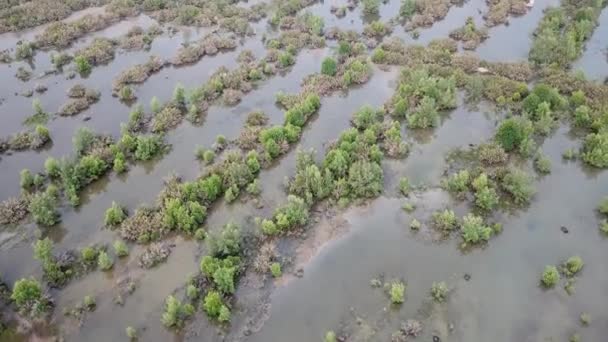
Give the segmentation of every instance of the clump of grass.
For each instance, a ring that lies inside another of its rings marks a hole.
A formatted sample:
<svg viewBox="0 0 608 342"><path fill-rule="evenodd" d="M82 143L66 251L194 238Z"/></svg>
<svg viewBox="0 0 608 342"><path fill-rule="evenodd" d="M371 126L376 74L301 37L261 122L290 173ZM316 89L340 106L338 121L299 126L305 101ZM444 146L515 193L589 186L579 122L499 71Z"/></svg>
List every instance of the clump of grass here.
<svg viewBox="0 0 608 342"><path fill-rule="evenodd" d="M457 218L454 212L448 208L444 210L433 213L432 220L435 227L440 230L445 232L449 232L457 228L458 222Z"/></svg>
<svg viewBox="0 0 608 342"><path fill-rule="evenodd" d="M407 177L402 177L399 182L399 189L401 193L405 196L406 196L409 194L410 190L410 183Z"/></svg>
<svg viewBox="0 0 608 342"><path fill-rule="evenodd" d="M274 278L278 278L281 277L282 273L281 267L280 263L276 262L275 262L270 265L270 269L271 273Z"/></svg>
<svg viewBox="0 0 608 342"><path fill-rule="evenodd" d="M590 325L591 321L591 317L589 313L583 312L582 314L581 312L580 319L579 317L581 323L583 326L587 326Z"/></svg>

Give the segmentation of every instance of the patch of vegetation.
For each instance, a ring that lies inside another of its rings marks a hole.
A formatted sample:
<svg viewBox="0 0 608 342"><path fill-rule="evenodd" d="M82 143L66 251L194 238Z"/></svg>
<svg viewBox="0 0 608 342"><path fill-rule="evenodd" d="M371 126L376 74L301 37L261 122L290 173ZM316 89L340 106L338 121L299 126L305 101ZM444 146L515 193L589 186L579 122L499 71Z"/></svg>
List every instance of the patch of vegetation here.
<svg viewBox="0 0 608 342"><path fill-rule="evenodd" d="M440 230L445 232L449 232L456 229L458 225L458 221L456 216L454 212L448 208L444 210L433 213L432 220L435 227Z"/></svg>
<svg viewBox="0 0 608 342"><path fill-rule="evenodd" d="M449 291L446 283L444 282L433 282L431 289L431 296L436 302L440 303L444 302L447 298L448 292Z"/></svg>
<svg viewBox="0 0 608 342"><path fill-rule="evenodd" d="M521 117L512 117L503 121L502 121L496 132L495 138L496 140L506 152L516 151L522 155L525 156L529 155L534 145L532 138L533 131L534 131L532 123L528 119Z"/></svg>
<svg viewBox="0 0 608 342"><path fill-rule="evenodd" d="M447 78L431 76L426 69L405 69L402 74L399 87L397 91L390 101L391 114L396 118L407 118L409 128L425 128L438 126L439 122L439 111L456 108L455 80L452 78Z"/></svg>
<svg viewBox="0 0 608 342"><path fill-rule="evenodd" d="M550 265L545 267L545 269L542 274L541 281L541 282L545 287L550 288L554 287L559 281L560 280L560 276L557 267Z"/></svg>
<svg viewBox="0 0 608 342"><path fill-rule="evenodd" d="M194 313L195 309L192 305L187 303L185 305L173 296L171 295L166 298L165 304L165 310L161 317L161 321L165 327L170 328L174 328L178 329L183 327L185 323Z"/></svg>
<svg viewBox="0 0 608 342"><path fill-rule="evenodd" d="M491 27L502 24L508 24L508 19L509 15L522 15L526 13L527 9L528 1L524 0L492 0L488 2L488 12L484 16L487 25Z"/></svg>
<svg viewBox="0 0 608 342"><path fill-rule="evenodd" d="M511 195L515 204L519 205L523 205L529 203L532 197L536 193L532 183L532 179L523 171L518 169L511 169L504 176L501 181L501 185L502 189Z"/></svg>
<svg viewBox="0 0 608 342"><path fill-rule="evenodd" d="M47 189L45 192L35 194L30 201L28 209L36 223L43 226L53 226L60 221L60 215L56 208L56 205L58 201L58 190L51 185Z"/></svg>
<svg viewBox="0 0 608 342"><path fill-rule="evenodd" d="M125 210L116 202L112 202L112 206L106 210L105 215L104 222L105 226L114 227L119 225L125 220L126 216Z"/></svg>
<svg viewBox="0 0 608 342"><path fill-rule="evenodd" d="M463 42L463 48L466 50L473 50L477 48L481 43L489 37L487 29L483 28L480 29L476 27L474 20L471 16L466 19L465 25L455 30L450 33L450 37L456 40Z"/></svg>
<svg viewBox="0 0 608 342"><path fill-rule="evenodd" d="M533 63L541 65L554 65L562 68L567 66L581 55L585 42L590 38L597 23L598 17L601 10L605 5L603 1L575 1L569 0L562 2L561 7L553 8L549 8L545 13L535 32L535 38L530 52L529 59Z"/></svg>
<svg viewBox="0 0 608 342"><path fill-rule="evenodd" d="M493 229L485 225L482 218L473 214L468 214L463 217L461 230L463 239L467 244L475 244L488 241L493 233Z"/></svg>
<svg viewBox="0 0 608 342"><path fill-rule="evenodd" d="M396 304L402 304L404 301L406 287L404 283L397 281L390 283L390 288L389 293L390 295L391 303Z"/></svg>
<svg viewBox="0 0 608 342"><path fill-rule="evenodd" d="M29 317L37 317L49 311L51 304L48 299L43 295L42 288L39 282L32 278L23 278L15 282L11 296L11 298L21 313Z"/></svg>

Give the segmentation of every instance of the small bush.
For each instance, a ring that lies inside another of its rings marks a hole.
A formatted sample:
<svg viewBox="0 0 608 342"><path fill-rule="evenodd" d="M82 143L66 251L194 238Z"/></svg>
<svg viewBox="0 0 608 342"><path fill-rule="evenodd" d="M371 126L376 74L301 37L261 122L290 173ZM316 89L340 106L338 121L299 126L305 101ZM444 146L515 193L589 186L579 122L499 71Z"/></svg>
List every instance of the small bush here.
<svg viewBox="0 0 608 342"><path fill-rule="evenodd" d="M421 224L418 220L414 218L410 223L410 229L415 230L419 230L421 228Z"/></svg>
<svg viewBox="0 0 608 342"><path fill-rule="evenodd" d="M61 167L59 161L52 157L48 157L45 162L44 166L47 174L50 178L55 179L59 178L61 173Z"/></svg>
<svg viewBox="0 0 608 342"><path fill-rule="evenodd" d="M503 121L498 128L496 135L496 139L505 151L509 152L515 150L520 150L526 146L530 140L533 132L532 124L529 120L519 117L513 117Z"/></svg>
<svg viewBox="0 0 608 342"><path fill-rule="evenodd" d="M392 282L390 286L390 290L389 290L391 302L394 304L400 304L404 302L405 290L406 289L405 285L401 282Z"/></svg>
<svg viewBox="0 0 608 342"><path fill-rule="evenodd" d="M322 74L330 76L335 76L337 72L337 63L334 59L330 57L326 57L322 62L321 71Z"/></svg>
<svg viewBox="0 0 608 342"><path fill-rule="evenodd" d="M541 278L541 281L544 286L548 288L554 287L559 281L560 277L557 267L550 265L546 266Z"/></svg>
<svg viewBox="0 0 608 342"><path fill-rule="evenodd" d="M364 14L378 14L379 12L380 0L362 0L363 10Z"/></svg>
<svg viewBox="0 0 608 342"><path fill-rule="evenodd" d="M165 310L161 317L161 321L165 327L170 328L180 328L184 326L186 320L187 320L193 315L195 311L194 307L190 304L183 304L173 296L171 295L165 300Z"/></svg>
<svg viewBox="0 0 608 342"><path fill-rule="evenodd" d="M605 215L608 215L608 197L604 197L600 202L598 209L599 212Z"/></svg>
<svg viewBox="0 0 608 342"><path fill-rule="evenodd" d="M113 266L114 262L110 256L104 251L100 251L98 255L98 266L102 271L106 271L110 270Z"/></svg>
<svg viewBox="0 0 608 342"><path fill-rule="evenodd" d="M523 171L516 169L512 169L503 177L501 185L502 187L507 193L511 194L516 204L521 205L529 203L531 199L535 192L535 190L532 184L532 179Z"/></svg>
<svg viewBox="0 0 608 342"><path fill-rule="evenodd" d="M281 277L282 273L281 267L280 263L276 262L275 262L270 265L270 269L271 273L274 278L278 278Z"/></svg>
<svg viewBox="0 0 608 342"><path fill-rule="evenodd" d="M491 228L483 224L483 219L480 217L472 214L468 214L463 217L462 228L462 235L465 242L469 243L476 244L480 242L489 240L493 232Z"/></svg>
<svg viewBox="0 0 608 342"><path fill-rule="evenodd" d="M121 240L117 240L115 241L114 241L113 245L115 253L119 258L126 257L129 253L128 247L125 242L124 242Z"/></svg>
<svg viewBox="0 0 608 342"><path fill-rule="evenodd" d="M551 172L551 160L547 157L543 155L537 155L534 161L534 167L537 172L543 174L547 174Z"/></svg>
<svg viewBox="0 0 608 342"><path fill-rule="evenodd" d="M581 257L579 256L573 256L568 259L565 263L563 268L565 273L567 277L572 277L582 270L584 263Z"/></svg>
<svg viewBox="0 0 608 342"><path fill-rule="evenodd" d="M431 295L432 297L435 301L440 303L445 301L447 297L448 293L448 288L446 283L444 282L433 282L431 289Z"/></svg>
<svg viewBox="0 0 608 342"><path fill-rule="evenodd" d="M57 197L55 193L48 189L53 189L50 185L45 192L36 194L30 202L29 207L29 211L31 212L35 222L41 225L46 226L52 226L58 223L60 215L56 208L57 201Z"/></svg>
<svg viewBox="0 0 608 342"><path fill-rule="evenodd" d="M74 62L76 66L76 70L80 75L85 76L91 73L92 67L88 60L84 57L79 55L74 58Z"/></svg>
<svg viewBox="0 0 608 342"><path fill-rule="evenodd" d="M29 316L34 317L38 316L46 311L49 305L43 295L41 286L39 282L32 278L28 279L24 278L15 282L12 293L10 298L12 299L19 310L23 313L29 314Z"/></svg>
<svg viewBox="0 0 608 342"><path fill-rule="evenodd" d="M223 302L220 294L216 291L209 291L205 297L203 303L203 307L208 316L212 318L215 318L221 321L228 321L230 318L230 312L227 306Z"/></svg>
<svg viewBox="0 0 608 342"><path fill-rule="evenodd" d="M450 177L444 183L444 187L450 192L456 194L461 194L467 191L468 186L470 181L470 175L467 169L458 172L454 174Z"/></svg>
<svg viewBox="0 0 608 342"><path fill-rule="evenodd" d="M231 223L227 223L219 233L209 235L207 242L210 255L217 257L222 257L238 255L241 251L241 231L238 225Z"/></svg>
<svg viewBox="0 0 608 342"><path fill-rule="evenodd" d="M115 202L112 202L112 206L106 210L105 214L104 223L107 226L111 226L115 227L122 223L126 217L126 214L123 208Z"/></svg>
<svg viewBox="0 0 608 342"><path fill-rule="evenodd" d="M452 210L446 209L444 211L440 211L433 213L432 219L434 224L436 228L441 230L447 232L451 231L457 228L458 222L455 214Z"/></svg>
<svg viewBox="0 0 608 342"><path fill-rule="evenodd" d="M324 342L336 342L337 340L336 334L332 331L328 331L325 335Z"/></svg>
<svg viewBox="0 0 608 342"><path fill-rule="evenodd" d="M402 177L399 182L399 189L401 193L405 196L406 196L409 194L410 190L410 183L407 177Z"/></svg>
<svg viewBox="0 0 608 342"><path fill-rule="evenodd" d="M278 62L280 67L285 68L295 64L295 58L291 53L287 52L282 52L278 57Z"/></svg>
<svg viewBox="0 0 608 342"><path fill-rule="evenodd" d="M608 167L608 132L602 132L600 133L592 133L586 136L582 147L581 156L584 162L595 167L600 168L604 168Z"/></svg>
<svg viewBox="0 0 608 342"><path fill-rule="evenodd" d="M128 326L125 331L128 338L132 340L136 340L138 337L138 335L137 331L134 327L130 326Z"/></svg>
<svg viewBox="0 0 608 342"><path fill-rule="evenodd" d="M98 251L96 248L92 247L88 246L90 247L85 247L81 249L81 257L84 262L90 265L95 263L97 260L98 255Z"/></svg>
<svg viewBox="0 0 608 342"><path fill-rule="evenodd" d="M118 173L122 173L126 171L126 159L123 153L121 152L117 152L114 159L113 164L113 170Z"/></svg>
<svg viewBox="0 0 608 342"><path fill-rule="evenodd" d="M580 317L580 321L583 326L588 326L590 324L591 320L591 316L587 313L581 313Z"/></svg>
<svg viewBox="0 0 608 342"><path fill-rule="evenodd" d="M34 176L29 169L23 169L20 173L20 185L22 189L26 190L30 190L34 187L35 183Z"/></svg>

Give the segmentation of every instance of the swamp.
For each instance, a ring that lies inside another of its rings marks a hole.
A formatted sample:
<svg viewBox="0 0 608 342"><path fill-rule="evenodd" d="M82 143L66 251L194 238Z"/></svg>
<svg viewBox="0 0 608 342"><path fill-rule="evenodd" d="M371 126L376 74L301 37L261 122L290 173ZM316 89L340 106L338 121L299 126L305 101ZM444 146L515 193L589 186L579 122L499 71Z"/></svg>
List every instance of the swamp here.
<svg viewBox="0 0 608 342"><path fill-rule="evenodd" d="M608 257L608 63L608 0L0 0L0 247L0 341L232 341L265 342L445 341L470 342L605 341L608 334L608 269L601 265Z"/></svg>

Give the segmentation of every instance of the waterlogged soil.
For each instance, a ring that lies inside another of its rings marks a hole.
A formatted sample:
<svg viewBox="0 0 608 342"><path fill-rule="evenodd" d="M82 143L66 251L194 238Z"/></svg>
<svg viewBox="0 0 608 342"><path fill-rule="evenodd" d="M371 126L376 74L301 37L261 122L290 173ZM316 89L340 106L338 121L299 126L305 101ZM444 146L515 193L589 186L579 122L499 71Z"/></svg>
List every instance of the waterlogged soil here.
<svg viewBox="0 0 608 342"><path fill-rule="evenodd" d="M214 341L321 341L328 330L349 335L349 341L388 341L406 319L417 319L424 325L420 341L432 341L434 336L443 341L526 341L565 340L576 331L583 341L603 341L608 332L604 285L608 283L606 240L597 232L598 219L593 210L606 194L608 175L587 169L578 161L564 161L560 155L568 148L578 148L580 143L564 125L540 145L553 164L551 174L535 177L536 194L529 206L493 217L504 228L483 247L462 252L459 236L440 236L429 226L432 211L451 207L460 217L470 210L467 203L450 197L439 185L448 165L446 155L456 148L467 148L491 139L502 116L483 103L472 109L459 93L458 108L442 114L438 128L414 132L402 124L402 137L411 147L405 159L383 159L384 189L381 197L343 209L324 203L312 211L313 221L302 236L281 239L279 249L287 260L283 277L275 280L248 270L237 288L230 325L217 326L200 311L181 333L165 329L160 322L166 296L177 292L180 298L189 275L198 273L200 257L207 253L203 243L175 236L164 242L172 246L167 261L150 270L139 267L138 258L146 246L131 246L129 257L117 261L112 272L92 272L51 293L57 304L49 325L36 334L58 335L69 341L125 341L125 326L137 327L141 341L193 340ZM323 58L336 54L336 43L328 41L328 47L300 51L294 66L260 83L235 106L211 105L200 124L183 123L165 136L171 150L152 161L130 165L127 174L105 176L84 189L77 209L61 203L61 223L51 228L40 228L28 221L0 230L0 276L9 284L23 277L42 277L40 263L32 258L32 243L41 237L50 237L59 251L97 244L108 244L118 238L117 232L103 227L104 212L115 200L132 213L139 205L152 204L163 187L163 179L172 174L193 181L206 167L194 157L196 147L210 148L221 133L231 142L239 137L248 113L261 109L269 118L269 124L283 124L285 110L275 105L276 92L299 93L304 77L318 72ZM32 99L39 99L44 110L50 113L49 128L53 142L42 150L5 153L0 158L0 200L19 195L19 171L25 168L41 173L47 156L59 158L73 154L72 136L79 127L87 126L98 132L120 137L120 122L127 122L130 106L112 96L112 81L121 72L154 56L170 61L182 45L203 38L210 28L165 26L146 51L117 51L113 61L94 67L87 77L68 78L71 69L52 74L51 51L37 51L32 60L0 64L0 137L6 137L26 128L22 121L33 113ZM267 217L286 200L285 182L295 171L296 151L313 149L319 162L340 133L350 127L352 114L363 105L381 107L392 95L398 85L399 67L375 68L369 82L322 98L320 110L308 122L298 143L259 175L262 191L255 203L247 195L231 204L221 201L211 208L204 227L212 233L228 222L238 223L247 234L257 232L254 217ZM340 18L330 13L331 6L344 6L346 1L317 2L305 9L324 18L325 26L360 32L373 19L392 23L393 35L410 44L428 44L432 39L445 38L471 15L480 27L487 8L485 1L473 0L451 7L446 17L430 27L419 28L417 40L397 22L400 0L381 2L378 15L363 15L361 4ZM239 53L248 48L258 59L267 54L263 37L277 35L264 18L253 25L255 35L238 40L237 48L179 67L168 65L132 89L147 113L154 95L162 102L169 100L177 82L189 88L204 84L218 67L236 68ZM536 27L546 7L559 5L557 0L539 1L523 16L509 18L509 24L489 28L489 37L474 52L482 59L501 62L526 61ZM581 58L571 67L582 70L588 78L601 81L608 76L608 13L604 10ZM587 262L571 296L561 286L548 292L538 285L544 265L557 263L577 254ZM77 83L101 92L101 100L73 118L54 115L68 99L67 90ZM134 26L149 27L157 22L145 13L121 21L74 42L65 52L75 52L97 37L118 38ZM407 283L405 304L393 307L385 290L369 286L372 278L387 282L398 279ZM0 49L12 49L20 39L33 40L45 26L21 32L0 34ZM62 315L88 295L96 298L96 309L79 320ZM450 290L447 302L439 304L432 301L428 292L433 282L446 281ZM404 175L416 189L406 198L397 192L399 181ZM19 66L33 71L32 79L24 83L13 76ZM104 8L91 8L66 18L73 21L85 14L103 13ZM21 95L42 83L49 90L29 97ZM593 324L581 329L579 313L590 313ZM414 217L423 224L417 233L408 227ZM406 201L416 206L411 213L401 209ZM126 282L135 285L133 294L124 294ZM35 340L39 335L25 335L24 339ZM240 3L247 8L258 2ZM122 305L115 302L122 293Z"/></svg>

